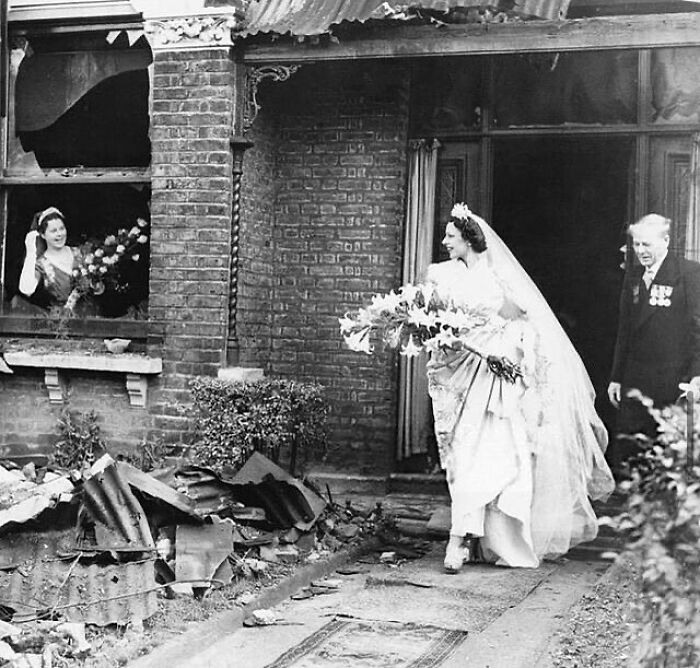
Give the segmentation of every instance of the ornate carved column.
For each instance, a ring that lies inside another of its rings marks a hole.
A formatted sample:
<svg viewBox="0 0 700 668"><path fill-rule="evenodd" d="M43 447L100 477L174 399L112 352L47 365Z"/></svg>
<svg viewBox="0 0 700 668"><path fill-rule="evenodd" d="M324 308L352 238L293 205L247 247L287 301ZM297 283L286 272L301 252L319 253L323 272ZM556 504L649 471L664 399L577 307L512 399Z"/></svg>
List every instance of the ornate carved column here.
<svg viewBox="0 0 700 668"><path fill-rule="evenodd" d="M239 264L240 207L241 185L243 173L243 163L245 151L252 146L252 142L243 137L233 135L230 141L232 153L232 205L230 255L230 273L228 322L226 348L226 365L230 367L238 364L239 345L237 335L237 323Z"/></svg>

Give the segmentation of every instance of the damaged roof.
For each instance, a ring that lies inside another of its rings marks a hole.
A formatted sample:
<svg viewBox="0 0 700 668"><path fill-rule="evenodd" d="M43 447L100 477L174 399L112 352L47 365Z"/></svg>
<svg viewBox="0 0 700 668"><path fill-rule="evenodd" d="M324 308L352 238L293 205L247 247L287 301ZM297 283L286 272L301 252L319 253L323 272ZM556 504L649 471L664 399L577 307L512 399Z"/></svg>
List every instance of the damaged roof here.
<svg viewBox="0 0 700 668"><path fill-rule="evenodd" d="M291 34L298 37L317 35L328 32L332 26L345 22L364 22L373 19L399 18L406 8L419 9L441 12L446 12L456 8L483 7L493 7L498 0L415 0L411 2L389 2L381 0L252 0L248 7L245 20L246 26L240 34L246 36L262 33ZM520 15L548 19L564 18L571 0L515 0L514 11Z"/></svg>

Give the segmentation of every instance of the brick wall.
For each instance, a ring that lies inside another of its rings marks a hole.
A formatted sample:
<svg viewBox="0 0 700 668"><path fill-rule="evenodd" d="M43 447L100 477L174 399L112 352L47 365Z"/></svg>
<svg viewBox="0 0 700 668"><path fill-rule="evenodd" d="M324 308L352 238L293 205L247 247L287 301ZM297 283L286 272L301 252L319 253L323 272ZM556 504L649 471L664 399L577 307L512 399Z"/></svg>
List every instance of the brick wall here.
<svg viewBox="0 0 700 668"><path fill-rule="evenodd" d="M14 368L14 374L10 376L3 375L0 385L0 456L5 457L39 453L48 454L58 439L58 421L63 406L50 404L41 369ZM131 407L125 385L123 374L107 374L66 371L60 373L69 401L70 409L84 414L92 410L98 415L101 434L113 454L122 451L131 451L145 437L151 418L145 409Z"/></svg>
<svg viewBox="0 0 700 668"><path fill-rule="evenodd" d="M397 382L396 359L391 355L365 356L345 350L339 337L337 317L367 301L373 292L392 289L400 280L401 237L406 173L408 87L406 71L399 64L361 63L304 66L289 81L272 87L266 103L278 110L279 140L277 152L278 191L273 251L275 272L269 372L273 375L320 382L326 386L332 403L330 463L354 472L379 473L390 471L395 443Z"/></svg>
<svg viewBox="0 0 700 668"><path fill-rule="evenodd" d="M174 441L185 436L186 422L172 403L188 401L187 383L195 375L215 375L220 363L226 331L230 246L231 198L232 173L230 139L233 109L233 64L228 49L221 48L208 51L156 52L154 60L153 91L153 111L151 121L152 158L152 237L149 317L166 322L166 334L163 352L163 372L153 394L152 411L156 433Z"/></svg>

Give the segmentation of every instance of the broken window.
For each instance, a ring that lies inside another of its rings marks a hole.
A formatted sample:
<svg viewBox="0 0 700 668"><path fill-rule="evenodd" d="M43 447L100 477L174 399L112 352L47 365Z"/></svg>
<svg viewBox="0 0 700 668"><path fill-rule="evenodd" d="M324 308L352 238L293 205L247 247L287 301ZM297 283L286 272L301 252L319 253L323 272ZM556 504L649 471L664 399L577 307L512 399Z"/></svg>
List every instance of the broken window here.
<svg viewBox="0 0 700 668"><path fill-rule="evenodd" d="M657 124L696 124L700 122L700 70L697 65L700 60L700 48L696 47L658 49L652 51L652 116L650 120Z"/></svg>
<svg viewBox="0 0 700 668"><path fill-rule="evenodd" d="M482 86L484 58L479 57L465 58L444 58L426 59L414 65L412 78L411 107L411 136L430 136L457 133L478 129L481 121L482 95Z"/></svg>
<svg viewBox="0 0 700 668"><path fill-rule="evenodd" d="M592 51L580 53L552 53L505 56L494 59L494 96L493 125L499 128L533 126L551 126L571 124L602 125L637 123L637 105L638 57L636 51Z"/></svg>
<svg viewBox="0 0 700 668"><path fill-rule="evenodd" d="M5 244L3 255L3 289L2 312L6 315L44 315L52 300L28 294L20 279L25 260L25 240L37 213L55 206L64 216L68 246L77 249L71 285L80 284L81 300L91 306L75 313L86 316L143 318L147 312L150 173L149 109L151 52L147 40L132 33L99 31L76 34L51 34L14 36L11 42L6 154L3 183L5 187ZM130 240L141 240L125 258L121 249L117 259L102 269L101 257L116 255L117 242L133 230ZM105 272L110 281L81 283L80 271ZM91 270L89 261L97 249L98 261Z"/></svg>

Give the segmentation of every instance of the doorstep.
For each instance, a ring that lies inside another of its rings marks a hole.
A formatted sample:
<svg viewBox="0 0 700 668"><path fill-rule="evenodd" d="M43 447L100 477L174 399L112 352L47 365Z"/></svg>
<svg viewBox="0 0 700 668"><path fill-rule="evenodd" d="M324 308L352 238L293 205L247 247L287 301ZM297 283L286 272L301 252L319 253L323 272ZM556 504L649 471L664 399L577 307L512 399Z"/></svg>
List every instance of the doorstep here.
<svg viewBox="0 0 700 668"><path fill-rule="evenodd" d="M392 494L403 494L448 497L448 490L444 474L392 473L388 475L369 475L351 474L329 471L310 470L305 477L324 492L330 489L331 494L336 498L356 496L367 496L382 497Z"/></svg>

